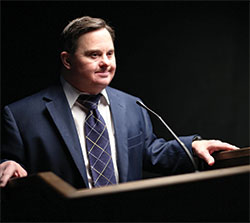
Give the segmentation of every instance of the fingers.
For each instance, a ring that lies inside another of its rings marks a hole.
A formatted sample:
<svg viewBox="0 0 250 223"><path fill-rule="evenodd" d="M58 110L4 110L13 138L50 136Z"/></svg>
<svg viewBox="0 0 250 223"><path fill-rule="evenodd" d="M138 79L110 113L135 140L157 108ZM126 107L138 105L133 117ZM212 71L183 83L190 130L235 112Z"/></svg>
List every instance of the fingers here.
<svg viewBox="0 0 250 223"><path fill-rule="evenodd" d="M210 155L211 153L211 151L207 149L206 143L205 145L203 141L202 143L200 140L200 142L195 144L195 147L193 147L194 150L196 155L200 158L204 160L205 160L208 165L212 166L215 162L214 158Z"/></svg>
<svg viewBox="0 0 250 223"><path fill-rule="evenodd" d="M209 166L210 166L214 165L215 161L213 157L211 156L209 152L205 153L203 153L203 157L202 158L206 161Z"/></svg>
<svg viewBox="0 0 250 223"><path fill-rule="evenodd" d="M18 163L17 165L19 166L18 169L14 174L15 177L23 177L27 176L27 174L26 170L22 168Z"/></svg>
<svg viewBox="0 0 250 223"><path fill-rule="evenodd" d="M27 172L17 163L13 161L7 161L0 164L0 187L5 187L10 178L15 177L23 177L27 176Z"/></svg>
<svg viewBox="0 0 250 223"><path fill-rule="evenodd" d="M13 165L8 165L8 163L2 163L0 167L0 187L2 187L6 186L6 185L8 181L14 174L15 170Z"/></svg>
<svg viewBox="0 0 250 223"><path fill-rule="evenodd" d="M239 149L239 148L235 146L228 143L222 142L219 140L209 140L208 143L208 147L212 152L217 151L223 150L228 151L235 150Z"/></svg>
<svg viewBox="0 0 250 223"><path fill-rule="evenodd" d="M217 151L225 150L224 151L236 150L239 149L239 148L235 146L228 143L222 142L219 140L200 140L198 141L194 141L192 144L193 150L196 155L205 160L208 164L208 165L212 166L215 162L214 158L210 155L214 152Z"/></svg>

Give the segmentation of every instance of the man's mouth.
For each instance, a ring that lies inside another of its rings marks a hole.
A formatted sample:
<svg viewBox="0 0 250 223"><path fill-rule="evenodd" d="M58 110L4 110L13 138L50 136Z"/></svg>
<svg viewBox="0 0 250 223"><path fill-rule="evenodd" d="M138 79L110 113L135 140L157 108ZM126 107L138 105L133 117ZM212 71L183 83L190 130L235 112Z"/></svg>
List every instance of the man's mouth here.
<svg viewBox="0 0 250 223"><path fill-rule="evenodd" d="M98 76L103 77L107 77L111 74L110 73L109 71L99 71L95 72Z"/></svg>

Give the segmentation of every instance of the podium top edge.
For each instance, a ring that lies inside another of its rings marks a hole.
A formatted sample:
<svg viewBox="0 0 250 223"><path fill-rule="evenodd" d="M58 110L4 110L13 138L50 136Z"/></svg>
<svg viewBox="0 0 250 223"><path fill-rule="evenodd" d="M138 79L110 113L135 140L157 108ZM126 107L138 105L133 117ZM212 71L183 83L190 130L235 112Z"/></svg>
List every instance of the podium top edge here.
<svg viewBox="0 0 250 223"><path fill-rule="evenodd" d="M198 181L207 180L215 178L230 176L239 174L250 173L250 165L246 165L242 166L220 169L212 170L200 172L191 173L172 176L163 177L159 177L151 179L147 179L138 181L122 183L115 185L98 188L88 189L81 189L77 190L68 197L70 198L74 198L94 196L117 193L133 191L144 189L154 188L158 187L174 185L191 182Z"/></svg>
<svg viewBox="0 0 250 223"><path fill-rule="evenodd" d="M221 151L214 154L213 153L213 157L216 159L214 160L218 160L233 159L243 157L250 157L250 147L245 147L247 148L242 148L237 150L225 151Z"/></svg>

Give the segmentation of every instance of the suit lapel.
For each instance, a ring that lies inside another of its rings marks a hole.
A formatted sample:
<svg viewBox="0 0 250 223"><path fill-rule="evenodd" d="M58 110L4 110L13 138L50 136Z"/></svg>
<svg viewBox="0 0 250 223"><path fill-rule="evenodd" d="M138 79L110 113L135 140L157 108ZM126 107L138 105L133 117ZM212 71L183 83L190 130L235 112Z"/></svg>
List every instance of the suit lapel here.
<svg viewBox="0 0 250 223"><path fill-rule="evenodd" d="M52 89L54 90L49 92L45 98L46 102L46 107L63 139L79 171L84 180L87 187L88 187L88 182L82 153L77 131L74 122L72 114L65 95L61 86L59 85Z"/></svg>
<svg viewBox="0 0 250 223"><path fill-rule="evenodd" d="M122 101L112 88L107 87L106 89L110 102L111 111L114 125L115 132L115 136L117 152L117 159L119 174L120 182L125 182L127 181L128 171L128 153L127 136L126 119L126 110L125 106Z"/></svg>

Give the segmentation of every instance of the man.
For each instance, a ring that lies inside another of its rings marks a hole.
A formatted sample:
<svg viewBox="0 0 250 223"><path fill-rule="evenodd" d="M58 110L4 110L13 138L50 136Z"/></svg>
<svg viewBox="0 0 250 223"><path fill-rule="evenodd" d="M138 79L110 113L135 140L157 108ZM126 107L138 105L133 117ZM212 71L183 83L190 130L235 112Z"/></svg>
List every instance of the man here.
<svg viewBox="0 0 250 223"><path fill-rule="evenodd" d="M62 33L64 49L61 53L62 69L59 83L29 97L4 107L3 120L3 130L2 161L0 168L1 187L5 186L11 177L23 177L29 174L45 171L52 171L76 188L88 187L89 188L142 179L142 169L160 172L164 174L177 174L193 171L192 164L186 154L175 140L167 142L163 139L156 138L152 130L152 125L147 112L136 104L137 98L112 88L108 87L115 74L116 66L114 43L114 30L100 18L83 17L74 20L67 25ZM203 159L210 165L214 165L214 160L211 155L214 151L239 149L237 147L215 140L195 140L197 136L180 137L191 153ZM88 107L85 101L95 105L95 109ZM100 94L99 98L94 103L91 98ZM100 145L102 137L106 139L105 146ZM99 125L103 125L101 130L94 129ZM97 165L103 165L102 170L98 169ZM91 119L92 124L87 123ZM90 134L94 134L95 140Z"/></svg>

